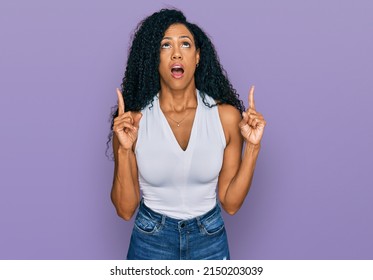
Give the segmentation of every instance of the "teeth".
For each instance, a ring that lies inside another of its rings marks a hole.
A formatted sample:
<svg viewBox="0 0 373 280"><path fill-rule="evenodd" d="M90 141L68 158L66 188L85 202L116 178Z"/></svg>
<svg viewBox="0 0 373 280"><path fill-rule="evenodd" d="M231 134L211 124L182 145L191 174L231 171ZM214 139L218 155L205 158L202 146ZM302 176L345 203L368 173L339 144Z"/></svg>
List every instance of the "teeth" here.
<svg viewBox="0 0 373 280"><path fill-rule="evenodd" d="M184 73L184 70L182 66L180 65L174 65L173 67L172 65L171 72L175 74L176 73L178 75L180 75Z"/></svg>

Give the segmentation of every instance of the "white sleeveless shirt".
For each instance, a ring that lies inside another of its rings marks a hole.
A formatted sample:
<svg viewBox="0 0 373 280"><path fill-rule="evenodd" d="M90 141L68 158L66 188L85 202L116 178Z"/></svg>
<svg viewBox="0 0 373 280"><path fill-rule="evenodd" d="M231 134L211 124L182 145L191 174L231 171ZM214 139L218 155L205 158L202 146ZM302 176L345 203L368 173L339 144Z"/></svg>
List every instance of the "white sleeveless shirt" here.
<svg viewBox="0 0 373 280"><path fill-rule="evenodd" d="M216 188L218 180L218 176L222 166L224 149L226 145L226 141L217 106L210 108L204 104L197 89L197 107L188 145L185 151L179 145L167 120L160 107L158 95L154 97L153 106L151 104L141 111L143 115L140 121L137 141L135 151L137 161L140 187L143 194L144 202L148 207L157 212L178 219L189 219L206 213L216 205ZM217 103L210 97L205 94L205 100L211 105Z"/></svg>

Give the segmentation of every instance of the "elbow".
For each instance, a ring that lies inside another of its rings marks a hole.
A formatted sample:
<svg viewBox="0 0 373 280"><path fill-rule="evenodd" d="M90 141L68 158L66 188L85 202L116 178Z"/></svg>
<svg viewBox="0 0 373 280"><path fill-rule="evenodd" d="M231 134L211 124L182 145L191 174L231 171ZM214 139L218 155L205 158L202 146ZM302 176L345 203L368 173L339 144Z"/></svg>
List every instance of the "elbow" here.
<svg viewBox="0 0 373 280"><path fill-rule="evenodd" d="M137 208L139 203L137 200L137 203L123 203L118 201L112 193L111 195L111 199L114 206L117 214L118 216L126 221L132 220L131 219L136 211Z"/></svg>
<svg viewBox="0 0 373 280"><path fill-rule="evenodd" d="M231 206L225 205L222 203L221 202L222 207L225 211L228 214L232 216L236 214L239 211L240 207L241 206L237 206L229 205Z"/></svg>
<svg viewBox="0 0 373 280"><path fill-rule="evenodd" d="M239 210L232 210L234 211L230 210L232 211L227 211L228 214L232 216L236 214L238 211Z"/></svg>
<svg viewBox="0 0 373 280"><path fill-rule="evenodd" d="M137 206L128 207L124 207L124 205L120 203L115 203L115 200L113 200L113 203L116 210L116 212L118 216L126 221L130 221L133 216L137 208Z"/></svg>
<svg viewBox="0 0 373 280"><path fill-rule="evenodd" d="M241 207L243 203L243 201L228 201L221 199L219 199L222 207L226 213L232 216L236 214L239 210Z"/></svg>
<svg viewBox="0 0 373 280"><path fill-rule="evenodd" d="M225 209L226 213L232 216L236 214L237 213L239 209L238 208L236 209Z"/></svg>
<svg viewBox="0 0 373 280"><path fill-rule="evenodd" d="M133 215L118 214L120 217L126 221L132 220L131 219Z"/></svg>
<svg viewBox="0 0 373 280"><path fill-rule="evenodd" d="M131 212L127 211L121 211L117 209L117 214L118 216L126 221L132 220L130 219L133 217L134 211Z"/></svg>

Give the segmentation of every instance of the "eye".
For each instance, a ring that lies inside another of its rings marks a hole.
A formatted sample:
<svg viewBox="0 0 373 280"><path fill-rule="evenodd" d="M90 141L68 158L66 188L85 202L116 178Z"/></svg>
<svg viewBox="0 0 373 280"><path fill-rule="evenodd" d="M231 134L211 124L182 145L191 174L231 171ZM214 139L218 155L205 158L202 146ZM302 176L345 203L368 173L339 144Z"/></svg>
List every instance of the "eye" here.
<svg viewBox="0 0 373 280"><path fill-rule="evenodd" d="M161 44L161 46L162 49L167 49L171 47L172 46L168 43L165 43Z"/></svg>
<svg viewBox="0 0 373 280"><path fill-rule="evenodd" d="M190 43L188 42L183 42L182 45L183 48L189 48L190 47Z"/></svg>

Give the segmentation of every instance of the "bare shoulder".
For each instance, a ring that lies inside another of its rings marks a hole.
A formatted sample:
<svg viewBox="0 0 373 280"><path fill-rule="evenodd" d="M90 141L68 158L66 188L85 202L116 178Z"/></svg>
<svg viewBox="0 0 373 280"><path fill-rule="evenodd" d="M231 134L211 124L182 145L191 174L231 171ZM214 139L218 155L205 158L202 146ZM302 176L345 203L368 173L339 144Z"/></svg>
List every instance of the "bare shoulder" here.
<svg viewBox="0 0 373 280"><path fill-rule="evenodd" d="M228 104L219 104L218 106L218 110L221 123L223 127L224 132L227 142L228 143L233 135L237 135L241 132L239 132L239 127L238 125L242 118L239 110L233 106Z"/></svg>
<svg viewBox="0 0 373 280"><path fill-rule="evenodd" d="M223 125L232 125L237 124L241 121L241 117L242 118L239 110L233 106L228 104L220 104L219 106L218 104L218 109L220 118Z"/></svg>

